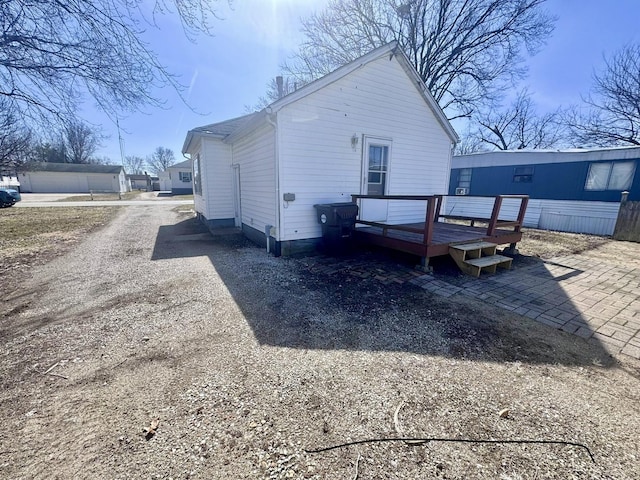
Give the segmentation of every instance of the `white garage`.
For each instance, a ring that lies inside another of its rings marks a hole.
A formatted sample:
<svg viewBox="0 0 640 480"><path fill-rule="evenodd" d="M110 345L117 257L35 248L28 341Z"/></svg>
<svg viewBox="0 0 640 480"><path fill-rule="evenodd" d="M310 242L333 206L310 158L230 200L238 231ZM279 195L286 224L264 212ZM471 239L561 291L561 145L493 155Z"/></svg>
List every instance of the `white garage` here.
<svg viewBox="0 0 640 480"><path fill-rule="evenodd" d="M64 163L33 163L25 166L23 171L18 174L21 185L21 191L27 193L79 193L124 192L128 190L123 166L118 165L71 164Z"/></svg>

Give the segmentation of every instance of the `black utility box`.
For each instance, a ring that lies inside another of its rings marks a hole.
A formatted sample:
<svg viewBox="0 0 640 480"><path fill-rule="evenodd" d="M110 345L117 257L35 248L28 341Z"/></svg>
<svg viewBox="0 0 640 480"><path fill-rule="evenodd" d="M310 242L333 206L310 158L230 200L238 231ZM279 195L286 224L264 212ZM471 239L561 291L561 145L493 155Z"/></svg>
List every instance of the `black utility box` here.
<svg viewBox="0 0 640 480"><path fill-rule="evenodd" d="M358 214L358 207L357 203L347 202L345 203L340 203L320 204L314 205L317 214L317 218L322 227L323 241L324 246L332 250L346 249L354 228Z"/></svg>

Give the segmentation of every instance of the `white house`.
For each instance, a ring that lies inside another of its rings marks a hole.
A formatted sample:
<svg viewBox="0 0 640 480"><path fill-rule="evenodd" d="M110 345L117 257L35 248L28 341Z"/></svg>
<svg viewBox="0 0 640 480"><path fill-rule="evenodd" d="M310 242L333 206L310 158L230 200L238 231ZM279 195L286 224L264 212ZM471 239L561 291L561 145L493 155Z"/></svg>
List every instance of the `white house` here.
<svg viewBox="0 0 640 480"><path fill-rule="evenodd" d="M120 165L106 165L59 163L31 163L23 168L19 173L20 188L22 192L33 193L78 193L101 192L127 192L127 183L124 168Z"/></svg>
<svg viewBox="0 0 640 480"><path fill-rule="evenodd" d="M394 42L379 48L282 98L259 112L194 129L188 132L182 150L193 160L195 203L198 216L212 228L218 226L238 226L252 240L265 245L268 237L271 250L278 254L288 254L309 248L321 237L321 227L317 222L314 204L351 201L351 194L384 195L425 195L446 193L450 172L452 147L458 139L456 133L408 60ZM424 221L425 207L423 202L412 204L367 199L362 201L360 218L397 223Z"/></svg>
<svg viewBox="0 0 640 480"><path fill-rule="evenodd" d="M171 191L172 194L193 194L193 183L192 164L191 160L185 160L185 161L175 164L169 167L164 171L159 173L160 189L164 191Z"/></svg>

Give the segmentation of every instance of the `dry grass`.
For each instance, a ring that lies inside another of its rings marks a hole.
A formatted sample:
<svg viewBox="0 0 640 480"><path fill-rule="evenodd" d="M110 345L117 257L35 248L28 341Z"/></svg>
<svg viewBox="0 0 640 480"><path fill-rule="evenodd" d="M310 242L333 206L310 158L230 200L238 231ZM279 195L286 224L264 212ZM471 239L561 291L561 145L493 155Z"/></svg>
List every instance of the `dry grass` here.
<svg viewBox="0 0 640 480"><path fill-rule="evenodd" d="M523 236L522 241L518 244L518 248L521 254L543 258L549 258L562 255L576 254L596 248L612 242L613 240L607 237L598 236L533 229L523 229Z"/></svg>
<svg viewBox="0 0 640 480"><path fill-rule="evenodd" d="M83 239L87 233L106 224L121 210L117 207L65 207L55 208L15 208L2 210L0 217L0 273L16 270L21 270L26 266L44 263L52 258L65 252L71 247Z"/></svg>
<svg viewBox="0 0 640 480"><path fill-rule="evenodd" d="M139 197L141 192L137 191L133 191L120 194L116 193L110 193L87 195L77 195L64 198L57 201L59 202L73 202L96 201L109 201L130 200L134 200Z"/></svg>

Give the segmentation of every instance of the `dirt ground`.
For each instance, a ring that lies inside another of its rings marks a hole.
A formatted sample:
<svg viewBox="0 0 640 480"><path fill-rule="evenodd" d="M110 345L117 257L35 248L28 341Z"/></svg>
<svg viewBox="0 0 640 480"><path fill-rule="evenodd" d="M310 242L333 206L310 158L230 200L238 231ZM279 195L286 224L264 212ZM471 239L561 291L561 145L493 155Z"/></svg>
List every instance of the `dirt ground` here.
<svg viewBox="0 0 640 480"><path fill-rule="evenodd" d="M4 292L0 312L0 478L64 478L324 478L561 479L580 478L635 479L640 473L640 364L628 358L612 358L602 347L505 311L469 299L436 297L410 284L382 283L373 275L363 279L329 267L331 262L323 256L288 259L271 257L239 236L210 237L192 218L162 205L124 209L114 221L63 256L47 264L33 267L22 283ZM566 444L429 442L421 445L392 442L361 444L313 454L312 450L357 440L395 438L400 436L464 440L534 440L579 443L589 448ZM351 256L378 272L412 270L403 259L368 251ZM614 253L614 241L587 250L596 256L601 248ZM156 433L142 431L158 418Z"/></svg>

